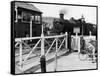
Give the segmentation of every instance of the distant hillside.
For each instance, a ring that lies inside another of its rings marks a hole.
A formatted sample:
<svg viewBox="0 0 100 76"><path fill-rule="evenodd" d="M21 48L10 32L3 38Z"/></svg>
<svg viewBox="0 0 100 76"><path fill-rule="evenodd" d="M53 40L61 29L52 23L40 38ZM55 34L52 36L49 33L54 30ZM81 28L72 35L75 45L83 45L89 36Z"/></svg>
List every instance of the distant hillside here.
<svg viewBox="0 0 100 76"><path fill-rule="evenodd" d="M45 22L50 23L48 24L53 25L53 20L56 18L54 17L42 17L42 21Z"/></svg>

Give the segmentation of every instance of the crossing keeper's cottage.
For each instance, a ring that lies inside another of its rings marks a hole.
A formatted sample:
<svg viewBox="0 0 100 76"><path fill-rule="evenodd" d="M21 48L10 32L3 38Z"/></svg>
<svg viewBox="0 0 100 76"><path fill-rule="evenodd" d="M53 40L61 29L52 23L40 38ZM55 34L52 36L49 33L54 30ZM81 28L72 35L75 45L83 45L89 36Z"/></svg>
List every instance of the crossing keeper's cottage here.
<svg viewBox="0 0 100 76"><path fill-rule="evenodd" d="M34 5L22 2L15 2L15 13L14 11L15 25L14 27L15 31L14 29L15 37L16 38L24 37L28 37L32 36L32 37L36 36L40 36L41 35L41 31L42 19L42 13L39 9L34 6Z"/></svg>

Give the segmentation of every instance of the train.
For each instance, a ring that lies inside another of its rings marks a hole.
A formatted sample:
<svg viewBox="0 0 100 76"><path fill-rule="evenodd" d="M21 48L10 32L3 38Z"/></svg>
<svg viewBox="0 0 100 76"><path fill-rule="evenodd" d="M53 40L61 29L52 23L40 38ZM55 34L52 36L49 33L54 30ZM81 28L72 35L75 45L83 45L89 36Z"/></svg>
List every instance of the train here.
<svg viewBox="0 0 100 76"><path fill-rule="evenodd" d="M74 28L79 28L80 30L78 34L79 35L89 35L91 31L92 36L93 35L97 35L97 26L95 24L89 23L86 22L84 17L82 15L82 18L78 19L76 19L72 18L74 17L70 18L70 20L64 19L64 14L60 13L59 16L60 14L60 18L56 19L56 17L53 22L54 30L55 28L54 32L58 34L67 32L73 35L75 35Z"/></svg>

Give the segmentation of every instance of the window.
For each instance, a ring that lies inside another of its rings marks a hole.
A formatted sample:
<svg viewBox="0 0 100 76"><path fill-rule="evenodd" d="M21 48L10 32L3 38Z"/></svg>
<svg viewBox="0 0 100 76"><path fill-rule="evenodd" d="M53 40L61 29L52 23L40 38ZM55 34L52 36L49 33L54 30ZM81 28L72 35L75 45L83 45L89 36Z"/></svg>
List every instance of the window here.
<svg viewBox="0 0 100 76"><path fill-rule="evenodd" d="M36 24L40 24L40 16L36 15L35 18L35 22Z"/></svg>
<svg viewBox="0 0 100 76"><path fill-rule="evenodd" d="M30 17L31 19L32 14L27 12L23 12L22 15L22 21L25 22L30 22Z"/></svg>
<svg viewBox="0 0 100 76"><path fill-rule="evenodd" d="M36 24L40 24L41 22L41 20L39 19L41 19L39 15L32 15L31 13L24 11L22 13L22 21L25 22L30 22L31 18L32 18L32 21ZM34 17L32 17L32 16L33 16Z"/></svg>
<svg viewBox="0 0 100 76"><path fill-rule="evenodd" d="M22 17L22 13L19 9L17 17L19 23L20 21L21 23Z"/></svg>

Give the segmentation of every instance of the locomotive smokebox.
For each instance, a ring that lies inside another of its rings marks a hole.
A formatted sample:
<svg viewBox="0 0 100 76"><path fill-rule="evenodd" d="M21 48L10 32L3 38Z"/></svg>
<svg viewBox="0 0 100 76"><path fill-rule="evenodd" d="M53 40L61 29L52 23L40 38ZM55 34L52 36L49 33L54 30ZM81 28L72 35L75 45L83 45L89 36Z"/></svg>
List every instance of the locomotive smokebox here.
<svg viewBox="0 0 100 76"><path fill-rule="evenodd" d="M60 15L60 19L64 19L64 14L62 13L58 14Z"/></svg>

